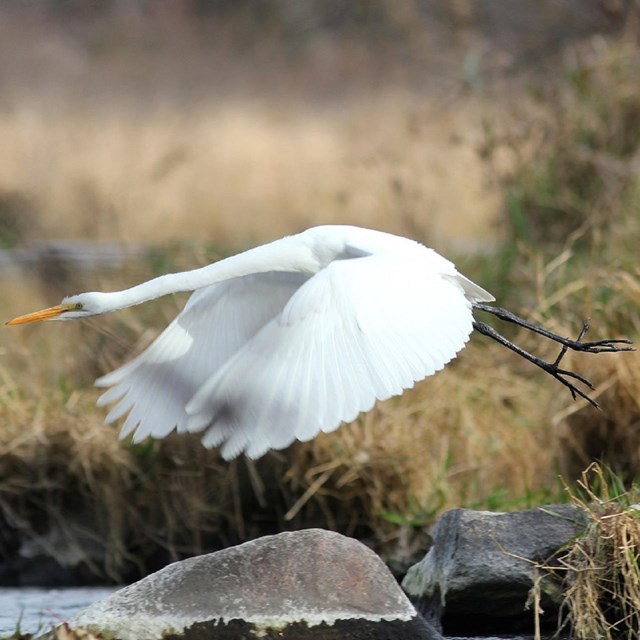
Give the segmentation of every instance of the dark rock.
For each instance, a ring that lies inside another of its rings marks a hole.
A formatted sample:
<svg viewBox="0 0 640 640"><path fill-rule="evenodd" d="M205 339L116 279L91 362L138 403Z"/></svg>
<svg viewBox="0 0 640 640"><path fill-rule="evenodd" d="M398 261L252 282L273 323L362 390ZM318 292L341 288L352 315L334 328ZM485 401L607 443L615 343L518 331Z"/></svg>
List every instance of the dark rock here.
<svg viewBox="0 0 640 640"><path fill-rule="evenodd" d="M72 628L85 628L101 636L123 640L248 638L363 639L435 639L441 637L422 620L378 556L359 542L332 532L311 529L265 537L225 550L177 562L91 606L71 622Z"/></svg>
<svg viewBox="0 0 640 640"><path fill-rule="evenodd" d="M585 518L582 511L570 505L542 507L513 513L480 512L464 509L456 509L443 513L433 529L433 545L422 561L411 568L404 579L402 586L423 616L437 627L444 615L446 633L460 632L461 627L455 621L464 618L473 620L474 633L492 621L494 633L500 626L500 621L512 620L517 627L525 612L529 595L534 582L536 564L548 563L558 551L585 527ZM556 583L549 579L542 582L542 607L546 615L557 612L561 595Z"/></svg>

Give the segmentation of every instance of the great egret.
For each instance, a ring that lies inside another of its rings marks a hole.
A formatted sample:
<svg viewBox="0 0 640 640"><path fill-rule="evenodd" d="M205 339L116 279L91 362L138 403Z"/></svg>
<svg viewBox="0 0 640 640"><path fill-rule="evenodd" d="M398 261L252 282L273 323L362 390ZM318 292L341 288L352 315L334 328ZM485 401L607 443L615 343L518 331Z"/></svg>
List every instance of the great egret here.
<svg viewBox="0 0 640 640"><path fill-rule="evenodd" d="M134 443L150 436L161 438L172 432L203 432L202 441L207 448L222 444L222 456L228 460L243 452L255 459L270 449L284 449L296 439L307 442L320 431L329 432L372 408L375 402L396 395L444 367L464 346L474 328L513 350L553 376L572 391L597 406L574 382L593 388L586 378L557 366L567 349L589 352L628 350L628 340L581 341L586 325L577 340L566 339L527 322L505 310L485 303L495 300L492 295L462 275L450 261L415 241L378 231L349 226L321 226L270 243L195 270L164 275L123 291L84 293L64 298L57 306L15 318L6 324L15 325L48 319L76 319L113 311L175 292L194 291L183 310L145 351L127 364L95 381L98 387L110 387L98 400L99 406L117 402L105 419L108 424L127 414L120 437L133 433ZM563 345L559 356L553 364L537 359L471 315L474 308L527 328Z"/></svg>

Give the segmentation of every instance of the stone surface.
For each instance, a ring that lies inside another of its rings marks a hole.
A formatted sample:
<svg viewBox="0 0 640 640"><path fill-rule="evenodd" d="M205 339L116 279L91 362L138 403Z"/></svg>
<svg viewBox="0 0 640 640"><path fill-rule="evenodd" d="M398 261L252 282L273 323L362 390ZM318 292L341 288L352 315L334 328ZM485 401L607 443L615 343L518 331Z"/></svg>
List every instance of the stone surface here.
<svg viewBox="0 0 640 640"><path fill-rule="evenodd" d="M298 638L385 638L390 639L437 638L420 617L377 555L357 541L332 532L311 529L266 537L218 552L177 562L91 606L71 621L71 627L88 629L102 636L124 640L152 640L158 638L252 638L259 637Z"/></svg>
<svg viewBox="0 0 640 640"><path fill-rule="evenodd" d="M422 561L411 568L401 585L424 616L436 625L443 614L463 616L471 614L478 625L481 618L507 618L511 616L522 616L534 578L535 564L549 559L567 542L583 529L585 522L583 512L570 505L542 507L513 513L480 512L464 509L455 509L444 513L435 525L433 532L433 545ZM554 586L550 581L545 587L543 608L557 606L559 593L554 591Z"/></svg>

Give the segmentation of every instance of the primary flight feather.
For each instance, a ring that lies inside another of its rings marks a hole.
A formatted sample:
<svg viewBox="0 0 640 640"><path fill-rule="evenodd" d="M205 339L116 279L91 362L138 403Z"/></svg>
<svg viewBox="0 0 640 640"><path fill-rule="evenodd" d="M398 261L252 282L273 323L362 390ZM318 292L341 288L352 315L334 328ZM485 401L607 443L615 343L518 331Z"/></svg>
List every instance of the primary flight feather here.
<svg viewBox="0 0 640 640"><path fill-rule="evenodd" d="M474 327L513 348L504 338L473 318L473 307L499 314L506 311L483 304L494 300L492 295L457 272L454 264L417 242L383 232L349 226L322 226L252 249L200 269L162 276L123 291L85 293L65 298L60 305L10 320L11 325L46 319L73 319L109 312L178 291L194 291L183 310L144 352L117 370L96 380L97 386L109 388L99 399L99 405L113 404L107 423L126 417L120 436L133 435L134 443L150 436L160 438L173 431L202 433L202 442L209 447L221 445L223 458L230 459L243 452L255 459L270 449L283 449L296 440L310 440L320 431L329 432L373 407L375 402L396 395L444 367L465 345ZM587 343L564 339L522 321L524 326L562 343L566 347L590 352L619 350L614 341ZM582 397L587 397L562 375L588 382L579 376L539 360L514 347Z"/></svg>

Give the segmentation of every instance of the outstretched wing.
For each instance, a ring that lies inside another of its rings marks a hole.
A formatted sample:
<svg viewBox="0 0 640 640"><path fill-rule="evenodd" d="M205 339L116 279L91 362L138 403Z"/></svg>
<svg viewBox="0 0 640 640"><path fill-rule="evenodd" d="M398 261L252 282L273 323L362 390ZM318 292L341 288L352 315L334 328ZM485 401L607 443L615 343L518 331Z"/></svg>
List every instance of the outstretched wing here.
<svg viewBox="0 0 640 640"><path fill-rule="evenodd" d="M236 278L198 290L192 294L184 309L146 350L133 360L115 371L98 379L95 385L111 388L100 397L98 404L103 406L118 400L105 421L112 422L129 413L121 432L122 438L135 431L134 441L139 441L148 436L163 438L175 428L185 431L187 418L185 407L200 387L216 373L232 355L249 342L261 328L280 313L291 296L308 276L284 272L269 272Z"/></svg>
<svg viewBox="0 0 640 640"><path fill-rule="evenodd" d="M270 449L282 449L296 439L309 440L321 430L327 432L336 429L341 422L354 420L359 412L371 409L375 401L398 395L418 381L440 369L462 349L472 330L471 304L453 266L444 275L435 269L431 258L423 260L412 252L407 257L382 255L334 261L302 285L292 296L279 314L267 323L201 386L185 407L191 417L187 423L187 431L204 431L203 442L207 447L223 444L222 454L227 460L243 452L255 459Z"/></svg>

